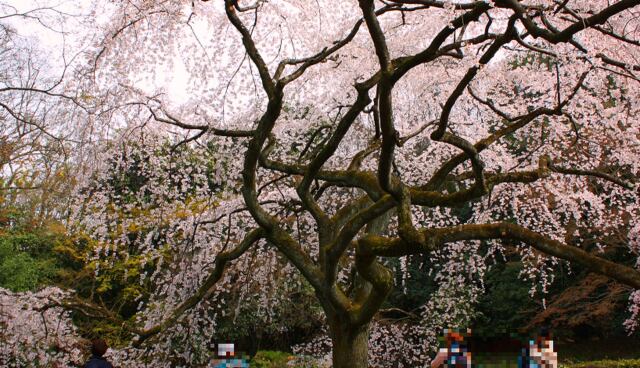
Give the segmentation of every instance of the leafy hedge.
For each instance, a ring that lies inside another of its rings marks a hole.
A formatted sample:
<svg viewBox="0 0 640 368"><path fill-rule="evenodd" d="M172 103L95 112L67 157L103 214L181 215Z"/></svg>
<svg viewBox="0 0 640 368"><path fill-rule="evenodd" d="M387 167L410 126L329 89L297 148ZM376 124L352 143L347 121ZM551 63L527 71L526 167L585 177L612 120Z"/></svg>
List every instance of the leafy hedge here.
<svg viewBox="0 0 640 368"><path fill-rule="evenodd" d="M52 253L58 240L56 236L36 234L5 234L0 236L0 286L16 292L35 290L40 286L51 283L57 278L62 266L59 261Z"/></svg>

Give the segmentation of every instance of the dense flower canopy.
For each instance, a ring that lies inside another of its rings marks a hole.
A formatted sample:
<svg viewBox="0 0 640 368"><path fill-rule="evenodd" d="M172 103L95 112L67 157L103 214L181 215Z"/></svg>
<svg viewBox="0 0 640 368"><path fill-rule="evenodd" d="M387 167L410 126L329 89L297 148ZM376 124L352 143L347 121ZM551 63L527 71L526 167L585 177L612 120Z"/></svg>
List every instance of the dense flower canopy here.
<svg viewBox="0 0 640 368"><path fill-rule="evenodd" d="M128 0L93 4L94 25L75 86L102 112L89 119L110 143L96 149L92 168L80 184L72 216L74 224L100 241L95 261L135 258L143 262L135 277L152 282L133 329L138 337L130 356L142 359L147 341L153 341L157 358L185 328L213 333L225 290L248 284L268 317L277 311L279 291L311 286L325 315L334 367L350 366L385 365L385 358L410 366L426 364L439 327L468 324L488 265L508 248L515 248L527 266L523 276L534 281L533 291L545 291L551 281L548 271L560 262L570 261L639 289L638 237L640 154L639 105L640 4L637 0L605 1L452 1L422 0L356 1L306 0L234 1ZM422 322L408 330L379 324L373 320L393 287L402 288L402 280L394 280L392 269L405 270L417 255L427 255L433 262L437 291L419 312ZM622 237L628 262L614 263L602 256L614 237ZM638 291L631 295L629 329L638 325ZM326 354L320 341L310 345L313 353ZM187 362L196 353L184 351ZM381 347L394 352L384 356Z"/></svg>

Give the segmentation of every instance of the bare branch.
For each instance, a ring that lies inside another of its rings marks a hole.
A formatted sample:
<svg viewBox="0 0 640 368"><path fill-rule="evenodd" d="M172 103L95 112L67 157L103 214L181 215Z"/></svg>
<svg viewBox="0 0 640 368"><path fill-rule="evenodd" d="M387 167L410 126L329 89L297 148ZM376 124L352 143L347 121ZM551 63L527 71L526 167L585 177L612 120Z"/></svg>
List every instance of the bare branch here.
<svg viewBox="0 0 640 368"><path fill-rule="evenodd" d="M446 243L467 240L484 240L499 239L523 242L545 254L575 262L584 266L594 272L605 275L634 288L640 288L640 272L630 267L619 264L591 254L579 248L571 246L549 238L516 224L503 222L490 224L472 224L443 228L432 228L422 230L425 241L418 246L414 244L409 244L399 238L388 238L377 236L368 236L359 240L358 245L359 252L364 255L393 256L402 256L412 254L430 253Z"/></svg>

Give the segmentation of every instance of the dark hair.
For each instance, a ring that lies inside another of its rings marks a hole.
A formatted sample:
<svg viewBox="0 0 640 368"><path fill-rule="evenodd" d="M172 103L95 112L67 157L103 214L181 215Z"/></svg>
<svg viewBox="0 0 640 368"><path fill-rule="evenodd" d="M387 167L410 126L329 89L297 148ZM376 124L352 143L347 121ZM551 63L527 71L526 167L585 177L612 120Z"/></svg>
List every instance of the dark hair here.
<svg viewBox="0 0 640 368"><path fill-rule="evenodd" d="M544 339L549 339L551 338L551 334L550 330L548 326L544 326L540 328L540 332L539 334L540 336L546 338Z"/></svg>
<svg viewBox="0 0 640 368"><path fill-rule="evenodd" d="M91 341L91 353L96 356L101 357L105 354L108 348L106 341L102 339L95 339Z"/></svg>

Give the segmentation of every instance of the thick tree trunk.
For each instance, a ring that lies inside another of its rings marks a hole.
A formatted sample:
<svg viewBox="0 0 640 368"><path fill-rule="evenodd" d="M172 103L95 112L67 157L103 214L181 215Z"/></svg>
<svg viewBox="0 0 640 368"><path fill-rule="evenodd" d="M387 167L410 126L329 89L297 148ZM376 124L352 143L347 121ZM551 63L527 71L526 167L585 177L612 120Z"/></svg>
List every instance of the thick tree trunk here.
<svg viewBox="0 0 640 368"><path fill-rule="evenodd" d="M368 347L369 325L356 327L346 324L337 323L330 323L333 353L333 368L368 368Z"/></svg>

